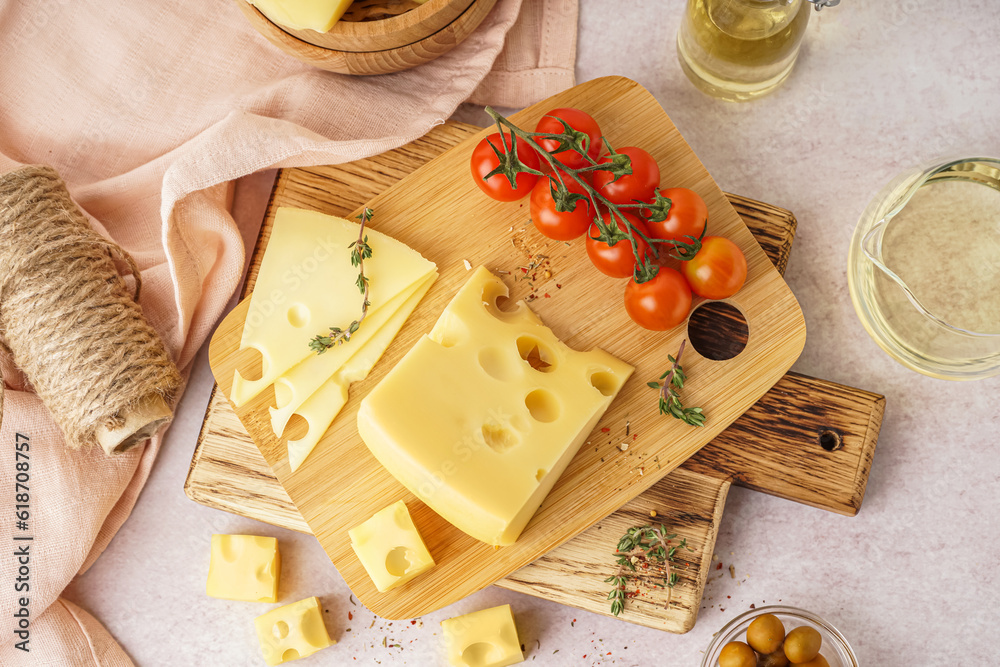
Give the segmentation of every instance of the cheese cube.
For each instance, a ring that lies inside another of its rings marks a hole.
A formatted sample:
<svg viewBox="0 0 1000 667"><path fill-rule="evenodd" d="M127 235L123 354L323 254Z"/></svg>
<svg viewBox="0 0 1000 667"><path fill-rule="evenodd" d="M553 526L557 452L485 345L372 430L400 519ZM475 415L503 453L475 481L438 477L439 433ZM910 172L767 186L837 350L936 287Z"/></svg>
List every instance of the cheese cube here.
<svg viewBox="0 0 1000 667"><path fill-rule="evenodd" d="M276 538L247 535L232 535L214 534L211 541L211 558L206 590L208 596L224 599L244 601L276 602L280 569L280 557Z"/></svg>
<svg viewBox="0 0 1000 667"><path fill-rule="evenodd" d="M271 21L281 26L296 30L309 29L323 33L328 32L332 27L342 16L354 0L248 0L255 6Z"/></svg>
<svg viewBox="0 0 1000 667"><path fill-rule="evenodd" d="M258 638L265 661L268 666L277 665L310 655L337 642L330 640L324 621L318 597L311 597L275 609L256 618L254 622Z"/></svg>
<svg viewBox="0 0 1000 667"><path fill-rule="evenodd" d="M434 562L412 520L404 501L399 501L377 513L367 521L349 530L352 547L379 591L384 592L403 584L434 566Z"/></svg>
<svg viewBox="0 0 1000 667"><path fill-rule="evenodd" d="M357 416L359 434L376 458L408 489L450 523L479 540L496 545L513 544L634 369L602 350L576 351L563 344L522 301L513 312L498 309L497 299L508 294L504 283L480 266L443 312L430 334L423 337L363 400Z"/></svg>
<svg viewBox="0 0 1000 667"><path fill-rule="evenodd" d="M523 662L523 658L510 604L471 613L450 619L441 622L449 664L455 667L503 667Z"/></svg>

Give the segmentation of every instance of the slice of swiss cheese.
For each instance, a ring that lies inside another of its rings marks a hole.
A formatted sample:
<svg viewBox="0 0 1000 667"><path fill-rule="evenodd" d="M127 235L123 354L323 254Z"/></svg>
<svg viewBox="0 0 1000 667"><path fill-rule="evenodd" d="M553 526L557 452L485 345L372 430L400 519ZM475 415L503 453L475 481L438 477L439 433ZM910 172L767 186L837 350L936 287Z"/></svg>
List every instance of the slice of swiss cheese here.
<svg viewBox="0 0 1000 667"><path fill-rule="evenodd" d="M480 266L443 312L436 324L361 402L357 420L360 436L379 461L407 488L446 520L475 538L494 545L512 545L634 369L601 349L579 352L563 344L522 301L513 312L500 311L495 302L509 293L504 283Z"/></svg>
<svg viewBox="0 0 1000 667"><path fill-rule="evenodd" d="M308 432L298 440L289 440L287 444L290 468L294 472L305 461L346 403L349 395L349 387L352 383L365 379L432 284L436 276L431 276L413 290L402 304L361 348L323 384L306 398L292 413L302 416L308 425Z"/></svg>
<svg viewBox="0 0 1000 667"><path fill-rule="evenodd" d="M360 315L363 297L356 285L357 269L351 265L349 245L358 239L358 223L310 211L282 207L278 210L251 299L239 349L254 348L262 355L262 376L256 380L246 380L235 370L230 399L237 407L243 405L308 356L315 354L309 347L310 340L317 334L326 334L331 326L346 327ZM436 266L402 243L369 227L365 231L373 256L365 261L365 272L369 279L369 318L397 295L435 272Z"/></svg>
<svg viewBox="0 0 1000 667"><path fill-rule="evenodd" d="M423 295L436 278L436 274L432 274L420 282L412 285L392 298L381 308L368 315L357 332L353 334L351 340L328 350L322 354L310 355L274 381L274 389L277 406L269 408L272 428L276 436L281 436L290 418L306 400L339 371L349 360L366 347L373 336L392 319L419 289ZM412 311L410 307L399 326Z"/></svg>

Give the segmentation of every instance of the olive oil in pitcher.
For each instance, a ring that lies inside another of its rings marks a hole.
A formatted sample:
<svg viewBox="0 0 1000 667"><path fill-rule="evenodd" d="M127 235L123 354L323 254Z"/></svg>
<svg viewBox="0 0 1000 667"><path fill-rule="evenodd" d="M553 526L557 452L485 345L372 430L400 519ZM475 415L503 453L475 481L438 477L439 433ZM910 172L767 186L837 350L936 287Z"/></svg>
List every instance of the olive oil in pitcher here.
<svg viewBox="0 0 1000 667"><path fill-rule="evenodd" d="M781 84L793 69L808 22L811 2L817 9L837 3L830 0L689 0L677 39L679 61L688 78L701 90L713 96L734 101L744 101L766 94Z"/></svg>
<svg viewBox="0 0 1000 667"><path fill-rule="evenodd" d="M891 183L869 206L856 229L849 257L849 284L854 305L863 324L878 344L904 365L928 375L946 379L978 379L1000 373L1000 161L990 158L965 158L908 171Z"/></svg>

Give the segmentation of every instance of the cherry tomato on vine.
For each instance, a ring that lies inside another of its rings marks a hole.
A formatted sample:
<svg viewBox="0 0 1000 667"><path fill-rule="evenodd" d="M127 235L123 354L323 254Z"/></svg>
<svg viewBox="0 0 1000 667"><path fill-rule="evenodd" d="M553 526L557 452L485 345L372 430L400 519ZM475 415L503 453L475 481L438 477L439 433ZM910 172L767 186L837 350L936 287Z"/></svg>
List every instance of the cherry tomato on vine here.
<svg viewBox="0 0 1000 667"><path fill-rule="evenodd" d="M627 238L621 239L612 245L595 239L600 234L597 225L592 223L587 234L586 247L588 255L596 268L606 275L616 278L624 278L632 276L636 266L636 257L631 244ZM636 243L636 248L640 256L644 258L651 257L648 244L632 230ZM641 219L634 215L626 212L624 216L629 223L644 233L646 229ZM606 212L601 216L604 223L611 225L611 214ZM618 229L625 233L623 223L616 218L615 222Z"/></svg>
<svg viewBox="0 0 1000 667"><path fill-rule="evenodd" d="M660 190L660 195L671 201L667 216L663 221L644 220L652 238L663 239L691 245L693 239L701 239L706 230L708 214L707 206L701 197L695 192L686 188L669 188Z"/></svg>
<svg viewBox="0 0 1000 667"><path fill-rule="evenodd" d="M727 238L715 236L707 236L702 241L702 248L693 259L682 263L682 271L693 292L698 295L710 299L722 299L730 297L741 289L746 279L748 270L745 256L738 246Z"/></svg>
<svg viewBox="0 0 1000 667"><path fill-rule="evenodd" d="M484 177L499 166L499 158L491 146L495 146L500 152L506 155L507 151L499 133L494 133L483 139L474 149L471 160L471 170L474 181L485 194L495 200L508 202L517 200L529 194L539 179L538 175L521 172L515 176L516 188L512 188L509 179L504 174L497 174L484 181ZM536 170L540 167L538 154L523 139L517 138L516 145L516 156L526 166ZM510 134L505 134L506 141L510 143Z"/></svg>
<svg viewBox="0 0 1000 667"><path fill-rule="evenodd" d="M558 108L550 111L541 119L534 131L551 134L565 134L565 127L556 119L563 119L572 129L587 135L586 146L588 155L596 160L602 149L602 137L600 128L596 121L588 114L578 109L572 108ZM585 157L575 150L568 149L552 154L555 158L567 166L574 169L582 167L590 163ZM559 142L552 139L542 139L536 138L536 142L545 150L551 152L559 146Z"/></svg>
<svg viewBox="0 0 1000 667"><path fill-rule="evenodd" d="M548 238L565 241L573 240L585 233L594 219L593 208L587 200L577 200L574 210L566 212L558 211L550 188L557 182L551 176L540 179L532 190L530 205L530 216L537 230ZM571 193L586 195L586 191L572 178L564 175L563 180Z"/></svg>
<svg viewBox="0 0 1000 667"><path fill-rule="evenodd" d="M662 266L655 277L643 283L638 283L633 279L626 285L624 299L626 311L634 322L643 328L656 331L666 331L684 322L690 311L692 300L691 290L684 278L678 271Z"/></svg>
<svg viewBox="0 0 1000 667"><path fill-rule="evenodd" d="M631 159L632 173L622 176L615 181L613 175L607 171L594 171L593 186L606 198L616 204L632 204L637 201L652 201L655 189L660 185L660 173L658 165L651 155L641 148L633 147L617 149L617 153L626 155ZM604 156L598 162L608 164L612 162L611 156Z"/></svg>

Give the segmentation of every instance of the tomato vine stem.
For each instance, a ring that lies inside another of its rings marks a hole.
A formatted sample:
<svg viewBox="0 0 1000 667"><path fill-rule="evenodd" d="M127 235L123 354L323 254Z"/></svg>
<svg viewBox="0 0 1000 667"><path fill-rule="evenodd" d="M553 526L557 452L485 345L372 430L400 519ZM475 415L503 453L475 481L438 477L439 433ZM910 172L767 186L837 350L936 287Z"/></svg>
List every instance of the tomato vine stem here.
<svg viewBox="0 0 1000 667"><path fill-rule="evenodd" d="M558 134L524 131L488 105L484 111L494 120L501 135L505 129L528 144L541 157L548 163L558 183L558 190L554 190L557 210L572 211L578 200L588 198L595 214L594 224L598 230L598 236L590 238L614 245L622 240L619 234L624 233L631 246L636 262L634 278L637 283L643 283L655 277L659 270L658 264L640 255L636 234L647 243L654 256L659 256L654 243L671 242L665 239L651 239L628 220L621 209L654 208L663 201L669 209L669 200L658 196L655 203L615 204L593 187L581 174L603 171L611 173L615 180L632 173L631 160L628 155L615 152L606 138L601 137L610 152L611 163L599 163L591 157L578 134L569 132ZM570 168L552 155L563 150L574 150L586 157L590 164L580 168ZM568 175L581 186L586 196L570 192L563 176ZM535 137L559 141L557 148L550 152L540 146ZM515 155L511 166L518 171L535 172L520 164ZM601 214L602 207L607 210L611 219L610 223L604 223ZM571 129L562 119L558 119L567 130Z"/></svg>

